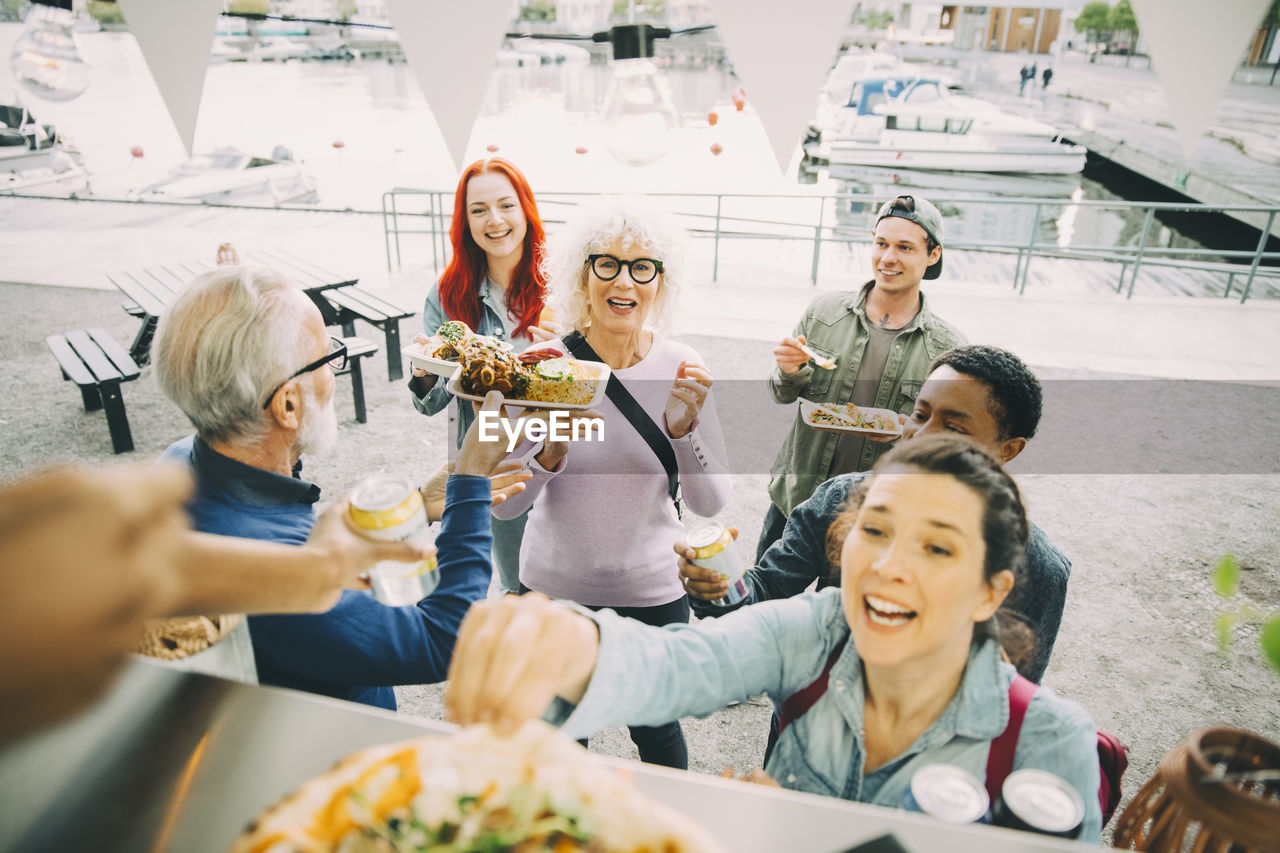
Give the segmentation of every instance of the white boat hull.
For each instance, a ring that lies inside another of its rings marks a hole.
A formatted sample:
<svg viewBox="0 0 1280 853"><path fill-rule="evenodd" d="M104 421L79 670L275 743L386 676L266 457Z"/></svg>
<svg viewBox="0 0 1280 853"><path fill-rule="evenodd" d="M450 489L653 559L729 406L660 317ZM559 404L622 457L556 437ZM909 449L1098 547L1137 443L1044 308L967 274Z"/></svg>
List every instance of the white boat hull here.
<svg viewBox="0 0 1280 853"><path fill-rule="evenodd" d="M132 197L140 201L211 203L231 202L268 205L317 203L318 199L315 183L302 169L292 164L280 164L246 169L212 169L202 172L179 174L136 192Z"/></svg>
<svg viewBox="0 0 1280 853"><path fill-rule="evenodd" d="M833 166L866 166L933 171L961 171L1007 173L1073 174L1083 171L1087 149L1070 143L991 141L970 135L946 138L947 145L938 145L940 134L910 134L931 137L923 140L903 138L905 134L886 132L877 140L843 140L817 146L817 156Z"/></svg>
<svg viewBox="0 0 1280 853"><path fill-rule="evenodd" d="M31 169L18 172L0 172L0 194L55 194L60 195L78 193L88 188L88 173L83 167L78 166L72 169L64 171L56 171L50 168Z"/></svg>
<svg viewBox="0 0 1280 853"><path fill-rule="evenodd" d="M88 174L77 154L55 147L26 152L18 156L7 156L0 160L0 194L28 193L47 194L67 194L81 192L88 187Z"/></svg>

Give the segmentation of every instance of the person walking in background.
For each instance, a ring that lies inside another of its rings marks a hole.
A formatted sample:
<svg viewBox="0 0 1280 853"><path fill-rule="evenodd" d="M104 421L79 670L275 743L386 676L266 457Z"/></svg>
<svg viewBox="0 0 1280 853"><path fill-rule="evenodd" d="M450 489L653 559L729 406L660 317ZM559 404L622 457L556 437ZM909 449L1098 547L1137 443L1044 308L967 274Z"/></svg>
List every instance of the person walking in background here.
<svg viewBox="0 0 1280 853"><path fill-rule="evenodd" d="M545 441L530 463L533 474L526 491L494 509L495 517L510 517L533 505L520 554L521 587L595 608L607 607L654 626L689 622L690 604L678 578L676 557L668 544L683 535L676 489L689 511L712 517L727 504L732 488L709 372L695 349L664 337L686 269L681 254L685 234L669 217L625 199L607 199L578 211L551 242L547 275L558 312L575 331L562 341L540 347L607 364L612 371L606 400L600 404L603 441ZM642 761L686 769L687 748L677 716L630 729ZM515 448L515 456L528 456L532 446ZM665 686L654 682L648 688L660 692Z"/></svg>
<svg viewBox="0 0 1280 853"><path fill-rule="evenodd" d="M773 350L776 362L768 381L776 404L791 405L799 398L821 403L888 408L903 414L911 413L932 359L966 342L959 332L932 313L920 289L921 281L941 276L943 257L943 217L935 206L920 196L902 195L887 202L879 209L871 251L873 278L858 292L827 293L813 300L792 333ZM857 434L836 435L807 426L797 409L791 429L773 464L769 488L770 500L758 542L756 560L781 536L788 514L811 495L818 484L840 473L869 470L889 445ZM811 360L810 351L824 360L822 366Z"/></svg>
<svg viewBox="0 0 1280 853"><path fill-rule="evenodd" d="M1023 96L1026 85L1031 76L1030 67L1024 64L1020 70L1020 83L1019 94Z"/></svg>
<svg viewBox="0 0 1280 853"><path fill-rule="evenodd" d="M1049 85L1054 73L1052 67L1046 67L1042 73L1042 87L1047 89L1048 85Z"/></svg>
<svg viewBox="0 0 1280 853"><path fill-rule="evenodd" d="M541 268L545 247L545 234L533 194L523 174L510 162L497 157L473 162L464 171L457 184L451 228L452 257L438 283L429 290L423 310L424 332L430 337L445 321L462 321L475 332L511 342L518 347L553 338L555 334L538 327L544 307L545 280ZM519 552L527 515L523 515L493 523L493 556L500 594L516 592L519 587ZM409 384L415 407L426 416L439 413L453 398L437 376L414 366ZM471 405L458 405L456 441L459 448L473 419Z"/></svg>

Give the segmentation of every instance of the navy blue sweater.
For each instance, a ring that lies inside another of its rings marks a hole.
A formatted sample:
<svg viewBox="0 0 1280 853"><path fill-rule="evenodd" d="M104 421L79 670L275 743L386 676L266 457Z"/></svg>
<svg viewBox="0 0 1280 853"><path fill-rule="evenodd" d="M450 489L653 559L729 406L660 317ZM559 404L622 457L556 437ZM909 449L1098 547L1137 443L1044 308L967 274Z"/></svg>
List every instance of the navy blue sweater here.
<svg viewBox="0 0 1280 853"><path fill-rule="evenodd" d="M248 621L261 684L289 687L393 710L397 707L391 685L430 683L445 680L459 624L472 602L485 598L490 581L490 485L485 477L452 475L447 483L445 516L436 543L441 581L435 592L415 605L389 608L362 592L347 589L333 609L321 614L251 616ZM188 438L172 445L164 458L189 464L196 474L197 490L188 507L195 529L210 533L294 544L304 543L315 521L314 508L320 489L298 477L288 478L243 464L216 453L200 440Z"/></svg>

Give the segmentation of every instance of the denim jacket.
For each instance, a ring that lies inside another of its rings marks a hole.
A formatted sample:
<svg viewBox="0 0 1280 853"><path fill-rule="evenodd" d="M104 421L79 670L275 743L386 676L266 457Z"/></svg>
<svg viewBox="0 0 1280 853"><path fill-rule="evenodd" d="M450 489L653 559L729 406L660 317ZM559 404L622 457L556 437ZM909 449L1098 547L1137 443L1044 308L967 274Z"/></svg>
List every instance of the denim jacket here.
<svg viewBox="0 0 1280 853"><path fill-rule="evenodd" d="M826 294L813 300L791 335L805 335L807 343L817 354L837 359L833 370L817 369L808 362L795 374L786 375L775 365L768 380L775 402L788 405L800 397L821 403L845 403L851 401L858 370L868 342L866 300L874 283L868 283L860 291ZM874 406L906 414L911 412L931 361L943 352L967 342L959 332L932 313L922 292L920 310L910 324L898 332L878 385ZM769 490L772 503L785 515L810 496L816 486L828 478L839 436L807 427L797 410L793 425L773 465ZM891 443L865 442L858 470L869 470Z"/></svg>
<svg viewBox="0 0 1280 853"><path fill-rule="evenodd" d="M518 351L532 342L532 337L527 334L518 338L511 336L502 319L508 315L503 292L486 277L480 287L479 294L483 311L479 325L474 332L504 340L509 338ZM419 396L414 390L416 384L411 376L409 385L414 406L419 412L431 416L446 408L453 397L445 388L446 380L439 377L425 396ZM440 301L438 283L432 286L426 298L423 311L423 322L425 333L429 336L434 335L439 326L450 319L446 314ZM460 447L467 430L475 417L470 404L458 406L458 423L456 443Z"/></svg>
<svg viewBox="0 0 1280 853"><path fill-rule="evenodd" d="M914 772L929 764L948 762L984 781L990 743L1009 724L1008 688L1016 671L1000 660L996 642L986 639L973 645L958 691L942 714L902 753L871 773L864 772L864 681L861 660L851 639L838 588L744 608L716 620L654 628L606 611L586 614L599 625L600 643L596 667L584 697L576 707L557 699L547 715L572 737L584 737L600 729L623 725L657 725L689 715L706 716L729 702L767 691L778 710L785 698L815 682L833 649L842 649L830 672L828 688L806 713L784 728L765 770L785 788L897 808ZM1029 704L1016 748L1013 769L1038 768L1060 776L1080 793L1086 807L1080 839L1096 843L1100 835L1099 768L1094 724L1085 709L1041 686Z"/></svg>
<svg viewBox="0 0 1280 853"><path fill-rule="evenodd" d="M747 596L739 606L798 595L817 579L819 589L836 583L826 552L827 531L842 509L853 489L869 475L864 471L835 476L818 486L811 497L790 512L783 534L745 574ZM1005 606L1025 618L1035 635L1036 649L1030 662L1022 670L1023 676L1039 684L1048 664L1061 623L1071 566L1070 560L1056 548L1041 529L1031 522L1026 553L1014 588ZM700 617L723 615L728 609L691 597L693 611Z"/></svg>

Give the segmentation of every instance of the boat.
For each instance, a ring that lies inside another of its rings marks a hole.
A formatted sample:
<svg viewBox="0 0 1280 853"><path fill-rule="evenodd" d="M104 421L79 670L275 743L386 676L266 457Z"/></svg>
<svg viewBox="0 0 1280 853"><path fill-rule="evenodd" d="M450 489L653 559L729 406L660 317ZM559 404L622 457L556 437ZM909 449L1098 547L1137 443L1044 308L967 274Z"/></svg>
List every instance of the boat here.
<svg viewBox="0 0 1280 853"><path fill-rule="evenodd" d="M1074 174L1083 170L1087 149L1063 140L1055 128L1042 122L1001 112L997 106L970 96L955 94L951 86L941 79L882 77L863 79L856 83L839 130L811 127L804 146L807 157L832 166L873 166L903 169L1011 173Z"/></svg>
<svg viewBox="0 0 1280 853"><path fill-rule="evenodd" d="M916 190L928 196L1017 197L1056 199L1066 199L1082 187L1079 174L1032 174L947 171L918 171L910 169L838 164L827 167L829 178L843 183L842 191L864 193L884 198L908 190Z"/></svg>
<svg viewBox="0 0 1280 853"><path fill-rule="evenodd" d="M217 203L232 202L275 205L315 203L319 200L314 179L292 156L287 148L278 145L271 157L258 157L233 148L223 148L210 153L193 156L161 180L130 192L130 198L138 201L195 202Z"/></svg>
<svg viewBox="0 0 1280 853"><path fill-rule="evenodd" d="M21 193L74 193L84 190L88 184L88 174L77 151L65 142L52 125L40 125L25 107L14 105L0 105L0 194Z"/></svg>

